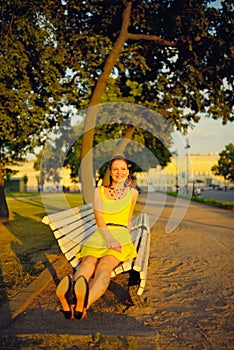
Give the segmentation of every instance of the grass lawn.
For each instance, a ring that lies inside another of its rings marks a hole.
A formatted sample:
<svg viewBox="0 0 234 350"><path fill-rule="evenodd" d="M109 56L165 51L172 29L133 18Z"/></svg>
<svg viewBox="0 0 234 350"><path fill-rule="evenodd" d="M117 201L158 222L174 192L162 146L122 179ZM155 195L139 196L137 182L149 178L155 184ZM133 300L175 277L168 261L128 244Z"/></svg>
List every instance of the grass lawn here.
<svg viewBox="0 0 234 350"><path fill-rule="evenodd" d="M40 197L41 195L41 193L39 192L10 192L6 191L6 197L11 198L18 198L36 196Z"/></svg>
<svg viewBox="0 0 234 350"><path fill-rule="evenodd" d="M48 213L63 209L61 206L61 199L59 194L48 194L47 203L47 213L44 207L41 197L37 194L30 193L30 196L21 193L19 194L7 194L7 201L10 213L10 218L8 224L0 224L0 305L16 294L22 289L26 287L48 264L58 259L59 250L55 241L53 234L48 226L41 222L42 218ZM82 204L82 199L80 194L75 193L65 194L68 206L73 207ZM48 203L53 204L48 210Z"/></svg>

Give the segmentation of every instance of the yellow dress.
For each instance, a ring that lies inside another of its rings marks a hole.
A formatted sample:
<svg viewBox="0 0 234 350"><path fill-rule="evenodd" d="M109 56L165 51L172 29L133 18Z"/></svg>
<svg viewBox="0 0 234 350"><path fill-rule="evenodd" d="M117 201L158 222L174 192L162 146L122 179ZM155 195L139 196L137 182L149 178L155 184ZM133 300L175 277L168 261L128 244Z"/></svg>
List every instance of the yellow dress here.
<svg viewBox="0 0 234 350"><path fill-rule="evenodd" d="M132 242L130 234L127 227L132 201L132 197L131 190L129 187L126 194L123 198L116 200L111 200L106 197L104 192L104 188L102 185L101 190L101 196L103 212L103 217L106 224L110 223L118 225L123 225L126 227L120 226L115 226L107 225L113 237L120 242L122 248L120 253L115 250L108 248L106 241L99 229L97 228L93 235L84 243L80 252L75 256L79 259L85 256L93 256L99 258L107 255L111 255L116 257L120 262L126 261L137 256L136 250Z"/></svg>

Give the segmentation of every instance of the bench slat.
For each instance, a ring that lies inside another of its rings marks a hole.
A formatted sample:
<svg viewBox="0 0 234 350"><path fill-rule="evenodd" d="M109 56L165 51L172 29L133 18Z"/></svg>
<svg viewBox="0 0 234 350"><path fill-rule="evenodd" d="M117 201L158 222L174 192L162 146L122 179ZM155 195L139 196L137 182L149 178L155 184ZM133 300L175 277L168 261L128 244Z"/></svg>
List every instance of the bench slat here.
<svg viewBox="0 0 234 350"><path fill-rule="evenodd" d="M145 233L141 240L139 249L138 251L138 255L134 262L133 268L134 270L139 272L140 271L141 271L142 260L144 255L146 236Z"/></svg>
<svg viewBox="0 0 234 350"><path fill-rule="evenodd" d="M88 204L76 207L66 210L56 213L48 215L44 217L43 216L42 222L45 224L50 225L50 224L68 217L71 216L81 213L85 211L93 208L91 204Z"/></svg>
<svg viewBox="0 0 234 350"><path fill-rule="evenodd" d="M81 243L77 243L76 245L73 245L73 248L67 251L63 251L63 248L61 248L61 250L65 256L68 261L70 262L81 249Z"/></svg>
<svg viewBox="0 0 234 350"><path fill-rule="evenodd" d="M137 292L138 295L142 295L143 292L145 288L146 283L146 279L144 279L140 281L140 284L138 289Z"/></svg>
<svg viewBox="0 0 234 350"><path fill-rule="evenodd" d="M80 260L78 258L74 257L73 256L73 260L72 258L69 262L74 269L76 270L78 267L80 263Z"/></svg>
<svg viewBox="0 0 234 350"><path fill-rule="evenodd" d="M141 296L143 294L144 288L140 287L139 288L137 291L137 295Z"/></svg>
<svg viewBox="0 0 234 350"><path fill-rule="evenodd" d="M58 240L58 242L60 248L64 254L75 249L72 248L76 248L82 245L88 238L89 237L94 233L95 229L96 228L91 228L89 229L88 229L84 238L79 241L80 240L73 240L66 237L61 238L63 239L62 245ZM75 255L78 253L77 249L74 255Z"/></svg>
<svg viewBox="0 0 234 350"><path fill-rule="evenodd" d="M85 215L83 215L84 213L79 213L72 216L67 217L55 222L53 222L49 224L51 228L53 231L57 229L59 229L68 225L70 225L75 222L77 222L80 220L84 221L86 217L90 219L90 220L95 217L93 213L91 208L90 210L86 211L85 211Z"/></svg>
<svg viewBox="0 0 234 350"><path fill-rule="evenodd" d="M112 271L111 276L111 277L115 277L114 276L123 272L126 272L132 269L132 259L127 260L129 261L124 262L119 265Z"/></svg>
<svg viewBox="0 0 234 350"><path fill-rule="evenodd" d="M150 251L150 240L151 238L149 226L149 218L146 214L145 216L145 220L147 231L148 238L147 241L145 251L145 257L142 263L142 269L141 274L143 279L143 276L145 276L145 280L146 279L148 267L148 263Z"/></svg>
<svg viewBox="0 0 234 350"><path fill-rule="evenodd" d="M96 223L94 219L86 221L84 220L78 222L80 223L75 223L66 227L59 229L61 230L56 230L54 233L56 239L59 239L64 236L68 236L72 238L82 233L83 231L85 235L86 228L93 227L93 225L96 229Z"/></svg>
<svg viewBox="0 0 234 350"><path fill-rule="evenodd" d="M136 230L134 231L136 231L133 237L133 242L135 249L136 247L136 249L138 253L139 245L140 245L141 233L142 229L141 231L141 227L140 227Z"/></svg>
<svg viewBox="0 0 234 350"><path fill-rule="evenodd" d="M134 270L139 271L140 275L141 280L142 279L146 279L147 271L147 269L145 269L145 266L148 267L149 250L149 248L150 244L149 246L150 240L148 235L146 245L144 251L144 259L142 260L142 264L140 270L138 269L136 270L134 265L133 268ZM146 262L146 266L145 264Z"/></svg>
<svg viewBox="0 0 234 350"><path fill-rule="evenodd" d="M148 234L147 244L146 247L145 251L145 255L144 259L142 263L142 267L140 273L140 278L142 279L146 279L148 267L148 263L150 250L150 235Z"/></svg>
<svg viewBox="0 0 234 350"><path fill-rule="evenodd" d="M86 234L85 239L81 242L77 244L65 254L66 258L68 255L68 258L66 259L71 260L72 258L72 257L79 253L80 249L79 250L77 249L81 247L83 242L84 242L94 233L95 229L96 228L92 227L86 230Z"/></svg>
<svg viewBox="0 0 234 350"><path fill-rule="evenodd" d="M128 261L124 262L123 263L123 267L124 271L128 271L132 269L132 265L133 259L129 259Z"/></svg>
<svg viewBox="0 0 234 350"><path fill-rule="evenodd" d="M133 216L132 223L132 230L136 229L138 227L142 224L142 220L141 215L139 215L134 217Z"/></svg>
<svg viewBox="0 0 234 350"><path fill-rule="evenodd" d="M148 232L145 226L142 228L141 237L140 246L138 250L138 255L136 259L135 260L134 264L133 269L137 271L141 271L142 269L142 264L145 258L147 242L148 238L149 237Z"/></svg>
<svg viewBox="0 0 234 350"><path fill-rule="evenodd" d="M121 263L120 265L115 268L115 273L118 274L122 273L124 271Z"/></svg>

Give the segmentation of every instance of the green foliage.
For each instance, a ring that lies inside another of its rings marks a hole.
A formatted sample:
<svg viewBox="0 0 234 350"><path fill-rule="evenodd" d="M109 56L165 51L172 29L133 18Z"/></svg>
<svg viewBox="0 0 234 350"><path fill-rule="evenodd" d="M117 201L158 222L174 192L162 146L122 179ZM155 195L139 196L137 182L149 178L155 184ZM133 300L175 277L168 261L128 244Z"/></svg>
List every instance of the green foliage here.
<svg viewBox="0 0 234 350"><path fill-rule="evenodd" d="M199 121L202 112L216 119L222 117L225 124L229 120L234 120L231 111L231 101L233 77L232 72L233 56L231 34L231 25L232 9L230 0L224 3L222 9L208 8L206 0L195 4L190 1L163 2L159 1L156 2L133 2L131 22L129 32L135 34L143 33L148 35L148 40L138 39L127 41L116 65L115 72L117 76L116 83L122 94L123 98L131 98L136 102L157 110L167 117L179 130L184 130L192 123ZM160 45L149 37L154 33L177 44L174 48L167 45ZM114 13L119 12L119 24L110 28L119 28L121 19L120 14L123 6L114 4L111 11L115 5ZM186 115L183 111L185 107L189 109ZM111 38L111 32L108 31L107 35Z"/></svg>
<svg viewBox="0 0 234 350"><path fill-rule="evenodd" d="M60 169L62 167L59 167L60 161L60 153L54 151L54 148L51 144L48 148L47 146L47 152L43 154L43 151L40 151L36 156L36 160L34 164L34 169L36 170L40 170L40 176L39 180L40 188L43 189L43 187L45 180L47 181L51 181L54 183L59 183L60 179L60 173L59 175ZM42 155L44 155L44 160L42 163Z"/></svg>
<svg viewBox="0 0 234 350"><path fill-rule="evenodd" d="M192 200L203 203L208 205L225 209L234 209L234 203L232 202L223 201L214 199L206 198L196 197L192 197Z"/></svg>
<svg viewBox="0 0 234 350"><path fill-rule="evenodd" d="M45 131L58 123L71 112L65 111L64 106L73 105L78 108L84 107L87 103L107 57L112 48L120 29L125 2L108 1L100 2L96 0L56 2L51 0L47 1L28 1L12 0L2 3L0 23L1 29L0 50L1 101L0 108L1 123L0 136L2 165L17 159L45 140ZM199 120L198 112L204 112L216 118L222 117L224 122L231 120L232 76L233 53L231 43L231 23L232 9L230 0L223 2L221 10L207 6L207 1L195 2L187 1L159 1L151 2L133 1L132 6L131 22L128 31L132 34L156 35L173 43L177 46L159 45L157 41L143 39L127 40L114 70L116 81L116 92L119 97L130 101L148 106L161 112L180 129L186 128L189 123ZM186 107L192 111L185 116L181 110ZM113 100L113 94L106 95L109 101Z"/></svg>
<svg viewBox="0 0 234 350"><path fill-rule="evenodd" d="M0 26L0 159L2 168L20 159L28 152L45 143L48 130L58 125L72 113L71 106L77 109L86 107L105 64L107 58L119 34L126 1L71 0L67 1L41 0L32 1L9 0L1 3ZM120 55L114 65L112 80L107 78L106 101L120 101L137 103L158 111L180 130L185 130L190 124L199 121L201 112L216 119L221 117L224 123L233 119L232 106L233 65L232 20L233 9L231 0L223 1L220 9L212 7L212 1L202 0L198 2L173 0L141 1L132 1L131 18L127 37Z"/></svg>
<svg viewBox="0 0 234 350"><path fill-rule="evenodd" d="M1 51L0 60L0 74L1 78L0 83L0 109L1 125L0 134L1 152L0 156L2 166L9 164L22 158L25 153L31 150L45 139L43 136L45 129L50 128L55 125L55 121L63 117L61 112L62 104L60 94L62 87L60 80L65 71L66 67L60 65L60 60L59 58L61 54L54 44L51 25L46 19L43 9L45 2L39 2L27 4L22 1L8 1L2 4L1 13L1 34L0 47Z"/></svg>
<svg viewBox="0 0 234 350"><path fill-rule="evenodd" d="M224 180L234 181L234 144L229 143L231 144L226 145L225 150L224 150L220 153L219 154L220 157L218 161L218 165L214 165L211 169L214 174L220 176L222 176L226 179Z"/></svg>
<svg viewBox="0 0 234 350"><path fill-rule="evenodd" d="M77 138L75 135L80 132L82 127L82 123L75 127L71 127L71 120L66 120L60 127L58 131L53 133L52 137L48 140L46 148L40 151L36 156L36 160L34 164L34 170L40 170L40 174L39 183L42 188L45 181L51 181L54 183L59 183L61 177L60 173L63 167L68 165L68 161L70 154L74 149L74 145L71 145L72 140ZM68 151L68 156L65 155ZM71 162L72 165L72 159Z"/></svg>

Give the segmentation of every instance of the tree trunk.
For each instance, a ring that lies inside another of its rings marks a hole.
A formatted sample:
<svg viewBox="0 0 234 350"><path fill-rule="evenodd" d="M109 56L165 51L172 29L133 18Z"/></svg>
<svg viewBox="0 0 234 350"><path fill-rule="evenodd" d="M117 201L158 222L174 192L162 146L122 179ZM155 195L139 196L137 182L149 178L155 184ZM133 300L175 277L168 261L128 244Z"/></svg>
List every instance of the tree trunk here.
<svg viewBox="0 0 234 350"><path fill-rule="evenodd" d="M128 40L148 40L157 42L159 45L174 46L176 44L163 39L155 35L133 34L129 33L128 31L130 20L132 5L132 1L126 1L125 9L122 16L122 24L120 33L105 63L103 71L98 80L96 85L88 107L84 124L84 133L82 138L81 151L81 175L82 191L84 203L92 202L93 198L94 186L93 157L93 151L92 153L94 134L96 122L98 106L102 95L106 88L109 76L121 52L124 43Z"/></svg>
<svg viewBox="0 0 234 350"><path fill-rule="evenodd" d="M114 153L113 153L112 157L119 155L123 155L123 153L126 147L132 138L133 135L135 130L135 127L131 125L131 126L128 127L126 132L125 134L117 146ZM103 183L105 186L109 185L110 181L109 170L109 168L108 168L104 176Z"/></svg>
<svg viewBox="0 0 234 350"><path fill-rule="evenodd" d="M109 55L105 64L103 71L98 80L93 93L92 97L90 101L85 120L84 127L84 133L82 138L81 153L81 175L82 189L83 199L85 203L92 202L93 198L94 185L93 160L93 154L92 150L93 146L94 131L96 123L98 105L100 101L102 95L105 90L110 74L121 52L123 46L128 36L128 29L130 21L131 9L132 3L127 1L126 7L123 13L122 20L122 25L120 33L114 45L112 50Z"/></svg>
<svg viewBox="0 0 234 350"><path fill-rule="evenodd" d="M9 217L9 212L6 200L4 189L4 181L2 171L2 167L0 163L0 224L8 221Z"/></svg>

